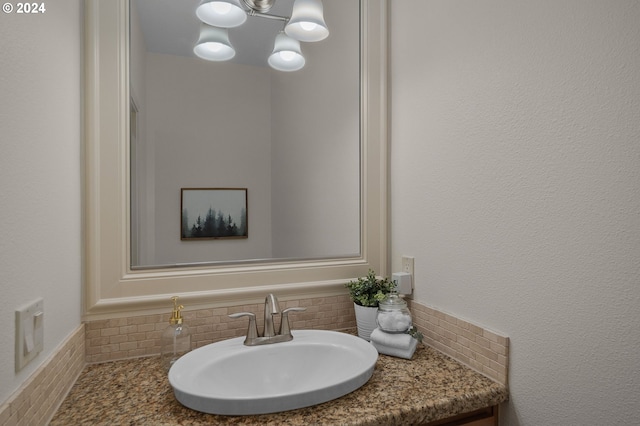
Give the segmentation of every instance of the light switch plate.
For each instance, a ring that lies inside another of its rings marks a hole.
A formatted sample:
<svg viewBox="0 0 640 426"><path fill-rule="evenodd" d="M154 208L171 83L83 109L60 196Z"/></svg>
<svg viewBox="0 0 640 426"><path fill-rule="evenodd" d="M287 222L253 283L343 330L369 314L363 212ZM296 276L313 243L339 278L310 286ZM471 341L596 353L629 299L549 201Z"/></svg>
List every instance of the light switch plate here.
<svg viewBox="0 0 640 426"><path fill-rule="evenodd" d="M41 298L19 308L15 311L16 325L16 331L15 335L16 339L15 354L16 359L15 366L16 373L25 366L43 350L44 326L44 316L43 299Z"/></svg>

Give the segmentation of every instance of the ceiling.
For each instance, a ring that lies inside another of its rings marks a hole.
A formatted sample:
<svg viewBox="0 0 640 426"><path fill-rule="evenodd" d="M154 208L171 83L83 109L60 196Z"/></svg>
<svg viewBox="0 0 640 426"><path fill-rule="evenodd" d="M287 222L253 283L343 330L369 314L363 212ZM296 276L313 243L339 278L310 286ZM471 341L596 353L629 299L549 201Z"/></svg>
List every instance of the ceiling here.
<svg viewBox="0 0 640 426"><path fill-rule="evenodd" d="M131 7L137 8L141 30L145 41L148 52L194 57L193 48L199 37L200 22L195 13L196 7L200 4L200 0L131 0ZM229 29L230 41L236 51L236 55L231 61L244 64L259 66L267 66L267 59L273 48L273 43L276 35L284 26L284 22L270 19L249 16L246 22L241 26ZM290 16L294 0L277 0L268 14L283 16Z"/></svg>

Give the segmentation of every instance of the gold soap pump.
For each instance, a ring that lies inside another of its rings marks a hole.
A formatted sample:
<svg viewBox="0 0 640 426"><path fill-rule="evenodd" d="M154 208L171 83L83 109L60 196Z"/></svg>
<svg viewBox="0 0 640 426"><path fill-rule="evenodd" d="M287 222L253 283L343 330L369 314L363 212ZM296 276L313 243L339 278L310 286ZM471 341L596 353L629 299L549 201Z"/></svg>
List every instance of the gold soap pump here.
<svg viewBox="0 0 640 426"><path fill-rule="evenodd" d="M183 305L178 305L178 296L173 296L172 299L174 306L169 321L169 325L162 334L161 351L161 358L164 369L168 371L176 360L186 353L191 350L191 335L189 329L185 323L181 312L184 307Z"/></svg>

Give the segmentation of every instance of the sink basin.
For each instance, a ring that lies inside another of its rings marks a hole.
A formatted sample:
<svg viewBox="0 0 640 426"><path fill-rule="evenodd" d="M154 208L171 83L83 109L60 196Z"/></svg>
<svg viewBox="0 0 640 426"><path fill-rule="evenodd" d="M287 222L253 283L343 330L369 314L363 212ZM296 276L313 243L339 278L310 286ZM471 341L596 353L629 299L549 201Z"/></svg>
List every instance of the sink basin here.
<svg viewBox="0 0 640 426"><path fill-rule="evenodd" d="M246 415L272 413L315 405L340 397L357 389L366 383L372 375L378 356L377 350L368 342L355 336L339 332L319 330L294 330L292 341L252 347L243 345L244 337L231 339L204 346L186 354L175 362L169 372L168 377L177 400L185 406L201 412L224 415Z"/></svg>

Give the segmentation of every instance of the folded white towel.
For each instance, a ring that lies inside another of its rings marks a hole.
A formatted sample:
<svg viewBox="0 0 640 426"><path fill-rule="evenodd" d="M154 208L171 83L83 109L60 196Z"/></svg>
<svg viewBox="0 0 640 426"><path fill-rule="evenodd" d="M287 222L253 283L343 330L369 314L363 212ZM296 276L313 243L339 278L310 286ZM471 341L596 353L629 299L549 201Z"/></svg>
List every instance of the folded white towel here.
<svg viewBox="0 0 640 426"><path fill-rule="evenodd" d="M370 336L370 341L382 345L403 350L409 349L415 339L408 334L404 333L393 334L384 332L379 328L375 328L372 332Z"/></svg>
<svg viewBox="0 0 640 426"><path fill-rule="evenodd" d="M372 345L375 347L378 353L391 356L407 359L411 359L416 349L418 341L410 336L411 341L410 345L408 349L402 349L395 347L393 347L374 342L375 341L371 340Z"/></svg>

